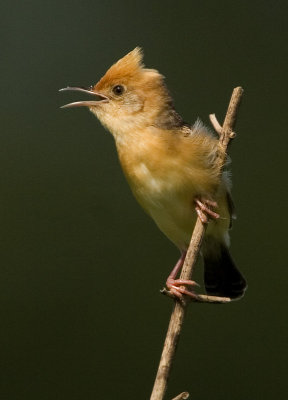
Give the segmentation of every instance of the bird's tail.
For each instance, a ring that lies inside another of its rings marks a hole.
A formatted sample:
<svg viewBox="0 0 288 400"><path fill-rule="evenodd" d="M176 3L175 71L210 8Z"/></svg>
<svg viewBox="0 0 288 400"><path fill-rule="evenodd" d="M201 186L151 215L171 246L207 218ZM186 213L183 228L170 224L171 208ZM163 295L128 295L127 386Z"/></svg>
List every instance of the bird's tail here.
<svg viewBox="0 0 288 400"><path fill-rule="evenodd" d="M229 253L227 246L213 238L210 238L209 241L205 240L203 247L204 269L204 281L207 294L214 295L236 299L242 297L247 287L246 281L235 265Z"/></svg>

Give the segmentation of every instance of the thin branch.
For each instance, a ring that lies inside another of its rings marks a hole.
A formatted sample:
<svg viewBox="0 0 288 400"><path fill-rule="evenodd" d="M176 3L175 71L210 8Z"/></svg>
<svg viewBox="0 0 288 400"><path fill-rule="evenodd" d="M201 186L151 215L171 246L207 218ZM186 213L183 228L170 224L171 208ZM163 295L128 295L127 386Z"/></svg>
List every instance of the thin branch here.
<svg viewBox="0 0 288 400"><path fill-rule="evenodd" d="M207 295L206 294L204 295L199 294L194 296L197 296L192 298L189 300L193 302L208 303L226 303L231 302L231 299L227 297L223 297ZM160 292L165 295L174 299L175 299L175 295L165 288L163 288Z"/></svg>
<svg viewBox="0 0 288 400"><path fill-rule="evenodd" d="M183 302L176 301L172 312L159 366L150 400L163 400L167 387L168 380L173 360L176 350L186 311L189 300L185 295ZM237 113L243 92L242 87L236 87L233 91L226 115L222 128L216 118L212 117L212 123L219 135L219 141L218 146L219 150L216 162L219 168L220 174L225 163L227 149L229 142L235 135L233 131L236 121ZM195 225L180 277L180 279L191 280L194 266L196 262L198 254L200 250L206 227L198 217ZM202 297L202 301L207 302L209 298L213 296L198 295Z"/></svg>
<svg viewBox="0 0 288 400"><path fill-rule="evenodd" d="M189 398L189 394L188 392L184 392L180 394L171 400L185 400Z"/></svg>
<svg viewBox="0 0 288 400"><path fill-rule="evenodd" d="M215 114L210 114L209 117L210 121L213 126L215 130L219 135L220 136L222 131L222 127L218 121Z"/></svg>

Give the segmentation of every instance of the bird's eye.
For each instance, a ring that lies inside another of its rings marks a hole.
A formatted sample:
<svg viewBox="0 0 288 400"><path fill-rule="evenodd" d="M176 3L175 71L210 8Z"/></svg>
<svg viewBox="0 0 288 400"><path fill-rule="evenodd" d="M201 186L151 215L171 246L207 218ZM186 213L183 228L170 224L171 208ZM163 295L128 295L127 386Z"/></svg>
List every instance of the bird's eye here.
<svg viewBox="0 0 288 400"><path fill-rule="evenodd" d="M124 91L124 87L121 85L117 85L115 86L114 86L112 90L114 94L118 96L122 95Z"/></svg>

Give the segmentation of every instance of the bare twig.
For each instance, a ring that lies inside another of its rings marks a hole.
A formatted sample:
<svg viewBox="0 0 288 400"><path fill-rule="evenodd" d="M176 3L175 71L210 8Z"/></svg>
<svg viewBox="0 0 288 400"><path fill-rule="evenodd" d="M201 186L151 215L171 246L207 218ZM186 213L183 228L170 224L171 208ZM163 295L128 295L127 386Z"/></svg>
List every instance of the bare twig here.
<svg viewBox="0 0 288 400"><path fill-rule="evenodd" d="M150 400L163 400L167 387L168 380L174 356L178 342L184 319L185 313L189 300L185 295L183 302L176 301L172 312L168 329L156 378ZM239 107L243 91L242 87L236 87L233 91L226 115L222 128L214 115L211 121L215 129L219 135L219 141L218 146L219 150L216 162L219 167L219 172L221 172L226 159L226 153L229 142L235 135L233 131L236 121L237 112ZM193 271L205 232L206 227L198 217L195 225L181 274L179 279L191 279ZM198 295L205 302L212 302L210 298L215 296Z"/></svg>
<svg viewBox="0 0 288 400"><path fill-rule="evenodd" d="M194 302L207 303L227 303L231 301L231 299L227 297L223 297L207 295L195 294L195 298L193 297L194 298L191 297L190 301ZM165 288L163 288L160 292L165 295L174 299L175 299L175 295Z"/></svg>
<svg viewBox="0 0 288 400"><path fill-rule="evenodd" d="M184 392L180 394L171 400L185 400L189 398L189 394L188 392Z"/></svg>
<svg viewBox="0 0 288 400"><path fill-rule="evenodd" d="M219 135L220 136L222 132L222 127L218 121L215 114L210 114L209 117L210 121L212 124L215 130Z"/></svg>

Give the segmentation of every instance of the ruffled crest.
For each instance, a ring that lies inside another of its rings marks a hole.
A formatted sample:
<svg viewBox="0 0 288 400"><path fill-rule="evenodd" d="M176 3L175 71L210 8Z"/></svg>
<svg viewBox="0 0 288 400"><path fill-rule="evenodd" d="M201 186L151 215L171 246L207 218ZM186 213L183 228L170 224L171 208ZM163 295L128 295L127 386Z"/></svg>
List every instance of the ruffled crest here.
<svg viewBox="0 0 288 400"><path fill-rule="evenodd" d="M123 57L110 67L106 73L101 79L96 86L98 90L102 88L107 84L111 85L112 81L116 83L119 81L128 80L135 77L144 70L144 64L142 63L143 59L143 52L140 47L136 47L136 48Z"/></svg>

